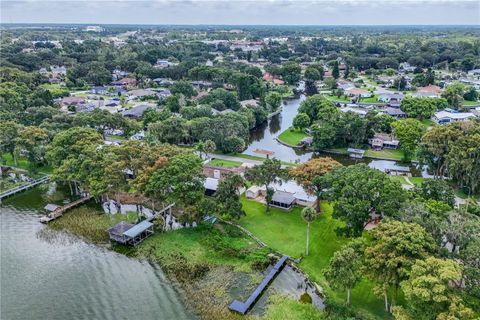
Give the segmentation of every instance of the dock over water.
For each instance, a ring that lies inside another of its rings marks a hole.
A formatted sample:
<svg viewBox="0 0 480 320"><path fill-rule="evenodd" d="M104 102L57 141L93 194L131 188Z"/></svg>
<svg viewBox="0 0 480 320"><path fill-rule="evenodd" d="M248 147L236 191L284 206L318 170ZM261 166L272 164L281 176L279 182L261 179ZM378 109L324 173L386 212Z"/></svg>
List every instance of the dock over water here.
<svg viewBox="0 0 480 320"><path fill-rule="evenodd" d="M40 184L45 183L49 181L49 176L44 176L44 177L31 181L27 184L19 186L15 188L0 193L0 201L5 198L20 192L27 190L36 186Z"/></svg>
<svg viewBox="0 0 480 320"><path fill-rule="evenodd" d="M60 217L68 210L74 207L84 203L90 200L93 197L90 195L88 195L84 197L65 205L60 207L57 207L52 211L44 216L40 217L40 222L45 223L47 223Z"/></svg>
<svg viewBox="0 0 480 320"><path fill-rule="evenodd" d="M265 291L267 287L273 280L282 270L285 264L289 257L287 256L282 256L262 281L254 291L244 303L238 300L234 300L229 306L230 310L244 315L250 310L261 295Z"/></svg>

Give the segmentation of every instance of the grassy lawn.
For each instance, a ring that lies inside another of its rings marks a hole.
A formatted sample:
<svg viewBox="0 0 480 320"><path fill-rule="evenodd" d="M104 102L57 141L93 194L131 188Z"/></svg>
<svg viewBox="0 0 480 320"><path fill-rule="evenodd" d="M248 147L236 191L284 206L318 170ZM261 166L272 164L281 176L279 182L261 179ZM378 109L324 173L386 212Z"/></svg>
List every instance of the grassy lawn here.
<svg viewBox="0 0 480 320"><path fill-rule="evenodd" d="M214 159L209 162L209 165L219 167L236 167L242 165L242 162L229 160L218 159Z"/></svg>
<svg viewBox="0 0 480 320"><path fill-rule="evenodd" d="M371 96L373 97L365 98L361 98L360 101L362 103L379 103L378 98L376 95Z"/></svg>
<svg viewBox="0 0 480 320"><path fill-rule="evenodd" d="M239 153L229 153L225 155L227 155L245 159L261 161L265 161L267 159L264 157L262 157L245 154ZM295 165L297 164L284 161L281 161L282 164L288 166L297 166Z"/></svg>
<svg viewBox="0 0 480 320"><path fill-rule="evenodd" d="M403 151L399 149L391 149L385 148L383 149L378 151L370 150L372 149L366 150L365 155L370 157L374 157L386 159L398 160L402 160L404 155Z"/></svg>
<svg viewBox="0 0 480 320"><path fill-rule="evenodd" d="M480 104L480 102L476 101L474 101L464 100L463 103L464 107L465 106L477 105Z"/></svg>
<svg viewBox="0 0 480 320"><path fill-rule="evenodd" d="M279 140L287 144L297 146L303 138L308 137L308 135L301 130L295 129L291 127L291 128L288 129L282 132L278 137Z"/></svg>
<svg viewBox="0 0 480 320"><path fill-rule="evenodd" d="M433 126L437 124L433 121L429 119L424 119L422 120L421 121L421 122L424 128L424 130L427 130L428 128Z"/></svg>
<svg viewBox="0 0 480 320"><path fill-rule="evenodd" d="M390 179L394 181L397 181L402 184L410 184L408 183L407 182L403 176L389 176Z"/></svg>
<svg viewBox="0 0 480 320"><path fill-rule="evenodd" d="M109 135L108 137L121 140L127 140L127 138L123 137L125 136L113 135Z"/></svg>
<svg viewBox="0 0 480 320"><path fill-rule="evenodd" d="M350 98L343 96L338 97L334 95L325 95L325 96L328 100L339 101L349 103L351 101Z"/></svg>
<svg viewBox="0 0 480 320"><path fill-rule="evenodd" d="M26 159L22 157L17 157L17 166L15 166L15 163L11 154L9 153L5 153L1 156L0 161L1 163L7 166L15 167L28 171L30 170L30 165L27 159ZM38 173L45 174L51 174L53 170L54 169L50 166L45 166L37 168Z"/></svg>
<svg viewBox="0 0 480 320"><path fill-rule="evenodd" d="M300 215L301 209L296 207L290 212L274 208L269 213L265 213L265 205L248 199L243 196L241 200L247 215L239 220L239 224L246 228L272 248L282 253L297 258L305 254L306 224ZM323 214L311 224L309 255L301 260L300 266L313 280L321 284L330 299L334 299L341 303L345 301L346 293L332 291L324 281L323 273L333 254L350 240L337 236L335 232L336 227L341 225L341 222L332 218L332 207L325 201L322 205ZM389 318L383 310L382 300L375 296L372 291L373 284L364 279L352 292L352 305L363 312L370 312L382 319Z"/></svg>

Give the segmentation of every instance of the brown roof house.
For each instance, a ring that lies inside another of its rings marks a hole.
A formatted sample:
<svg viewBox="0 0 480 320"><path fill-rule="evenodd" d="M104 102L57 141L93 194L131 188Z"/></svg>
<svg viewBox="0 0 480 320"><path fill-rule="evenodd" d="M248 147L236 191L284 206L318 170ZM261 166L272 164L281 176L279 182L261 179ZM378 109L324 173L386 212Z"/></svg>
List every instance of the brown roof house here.
<svg viewBox="0 0 480 320"><path fill-rule="evenodd" d="M398 148L399 144L399 141L395 139L392 135L384 133L375 133L374 137L368 140L368 141L371 146L373 150L380 150L384 148L389 148L394 149Z"/></svg>

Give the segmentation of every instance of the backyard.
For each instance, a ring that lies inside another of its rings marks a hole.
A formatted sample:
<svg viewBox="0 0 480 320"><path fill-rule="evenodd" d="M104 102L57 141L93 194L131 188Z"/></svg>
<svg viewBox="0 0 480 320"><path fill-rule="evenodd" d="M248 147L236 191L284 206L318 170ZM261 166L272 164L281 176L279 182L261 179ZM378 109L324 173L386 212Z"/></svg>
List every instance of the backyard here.
<svg viewBox="0 0 480 320"><path fill-rule="evenodd" d="M264 204L255 201L249 200L242 196L241 202L247 215L238 220L240 224L275 250L295 258L303 256L305 252L306 224L300 215L301 209L296 207L290 212L279 209L273 208L266 214ZM332 207L324 201L321 205L323 212L311 225L310 236L309 256L303 258L299 265L311 278L322 286L329 297L341 303L345 302L346 294L342 292L334 292L327 286L323 273L335 251L339 249L350 240L336 236L335 230L337 226L341 225L341 222L332 218ZM383 310L382 300L373 294L373 284L365 279L352 290L352 307L367 313L368 309L378 317L383 319L388 316Z"/></svg>
<svg viewBox="0 0 480 320"><path fill-rule="evenodd" d="M217 159L213 158L208 164L212 166L221 167L235 167L243 165L241 164L243 163L238 161L219 159Z"/></svg>
<svg viewBox="0 0 480 320"><path fill-rule="evenodd" d="M281 133L278 137L280 141L289 145L295 146L299 145L300 141L304 138L309 136L301 130L299 129L295 129L291 127Z"/></svg>

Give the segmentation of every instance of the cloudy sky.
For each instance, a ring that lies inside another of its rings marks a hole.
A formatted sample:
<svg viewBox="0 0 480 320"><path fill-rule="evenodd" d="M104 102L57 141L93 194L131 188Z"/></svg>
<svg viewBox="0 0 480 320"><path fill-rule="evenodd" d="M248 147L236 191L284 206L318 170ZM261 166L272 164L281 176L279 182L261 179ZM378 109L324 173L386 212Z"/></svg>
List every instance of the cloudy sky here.
<svg viewBox="0 0 480 320"><path fill-rule="evenodd" d="M390 25L433 24L459 24L480 25L480 0L474 0L310 0L155 0L146 1L142 0L62 0L0 0L1 11L0 16L2 23L73 23L106 24L116 23L137 24L260 24L289 25L294 24L311 25Z"/></svg>

